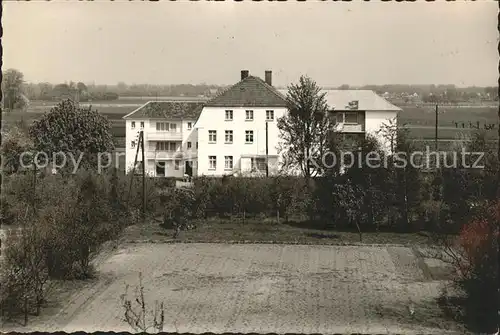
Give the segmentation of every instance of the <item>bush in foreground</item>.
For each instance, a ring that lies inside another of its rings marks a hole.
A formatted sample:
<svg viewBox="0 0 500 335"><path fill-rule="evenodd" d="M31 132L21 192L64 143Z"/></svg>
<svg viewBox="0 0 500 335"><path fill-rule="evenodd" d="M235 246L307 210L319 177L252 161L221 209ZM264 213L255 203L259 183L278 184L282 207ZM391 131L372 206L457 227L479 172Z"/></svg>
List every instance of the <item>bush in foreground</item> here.
<svg viewBox="0 0 500 335"><path fill-rule="evenodd" d="M458 258L457 267L459 275L456 282L465 294L466 302L465 309L466 321L471 327L478 328L483 328L479 331L488 331L496 328L497 314L497 290L500 278L498 266L498 223L500 220L500 202L488 205L481 214L469 223L462 227L459 237L460 257Z"/></svg>
<svg viewBox="0 0 500 335"><path fill-rule="evenodd" d="M7 234L1 273L0 300L0 309L3 317L14 317L22 313L27 324L28 314L35 312L36 316L40 313L40 309L45 301L45 288L49 278L46 256L44 252L45 243L47 239L46 231L43 228L33 224L33 216L27 210L25 215L17 219L22 222L24 228L11 231Z"/></svg>

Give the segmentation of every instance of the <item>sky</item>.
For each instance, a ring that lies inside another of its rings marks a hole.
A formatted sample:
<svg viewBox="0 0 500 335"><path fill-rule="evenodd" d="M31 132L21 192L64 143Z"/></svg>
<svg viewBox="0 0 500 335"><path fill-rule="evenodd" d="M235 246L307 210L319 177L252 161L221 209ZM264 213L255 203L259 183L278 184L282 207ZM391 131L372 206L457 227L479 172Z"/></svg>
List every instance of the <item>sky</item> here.
<svg viewBox="0 0 500 335"><path fill-rule="evenodd" d="M15 68L24 73L26 81L59 83L71 81L100 84L115 84L119 82L130 84L201 84L229 85L239 81L241 69L263 78L265 70L273 70L273 84L284 86L297 81L301 75L307 75L322 86L382 84L454 84L458 86L494 86L498 79L498 35L497 24L498 2L490 0L427 3L419 0L415 3L353 2L208 2L166 1L156 2L112 2L99 0L93 2L59 1L3 2L3 69Z"/></svg>

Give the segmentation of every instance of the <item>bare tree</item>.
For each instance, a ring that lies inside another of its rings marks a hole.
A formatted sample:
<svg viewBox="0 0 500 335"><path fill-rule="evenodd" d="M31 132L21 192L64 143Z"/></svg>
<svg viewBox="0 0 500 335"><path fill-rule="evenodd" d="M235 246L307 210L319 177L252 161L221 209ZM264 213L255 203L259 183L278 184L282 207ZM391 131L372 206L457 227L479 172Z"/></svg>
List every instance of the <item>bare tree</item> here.
<svg viewBox="0 0 500 335"><path fill-rule="evenodd" d="M144 295L144 288L142 280L142 273L139 273L139 286L135 288L135 298L129 298L128 293L129 285L126 286L125 293L121 296L122 304L124 311L124 320L135 332L149 332L153 331L162 332L164 324L164 304L155 300L153 309L148 310Z"/></svg>

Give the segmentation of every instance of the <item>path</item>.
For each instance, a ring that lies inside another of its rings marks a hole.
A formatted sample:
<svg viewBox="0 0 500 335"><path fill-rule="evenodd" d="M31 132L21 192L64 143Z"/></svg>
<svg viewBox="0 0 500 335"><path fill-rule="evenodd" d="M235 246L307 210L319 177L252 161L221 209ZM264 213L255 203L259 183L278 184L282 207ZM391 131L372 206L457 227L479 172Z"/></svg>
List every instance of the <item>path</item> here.
<svg viewBox="0 0 500 335"><path fill-rule="evenodd" d="M123 246L98 266L102 277L97 284L78 293L70 304L56 317L33 330L56 331L131 331L120 319L122 314L120 299L126 284L137 285L138 273L142 271L147 301L162 300L166 303L165 331L192 332L275 332L332 333L341 332L427 334L444 334L450 325L441 320L435 300L439 295L442 282L434 281L410 248L402 247L266 245L190 244L132 244Z"/></svg>

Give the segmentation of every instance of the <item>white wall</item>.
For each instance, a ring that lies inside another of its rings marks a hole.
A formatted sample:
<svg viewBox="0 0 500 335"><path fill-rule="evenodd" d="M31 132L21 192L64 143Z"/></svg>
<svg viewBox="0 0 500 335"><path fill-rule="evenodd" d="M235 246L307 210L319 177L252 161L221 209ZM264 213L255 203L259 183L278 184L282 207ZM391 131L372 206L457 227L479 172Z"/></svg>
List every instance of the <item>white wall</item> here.
<svg viewBox="0 0 500 335"><path fill-rule="evenodd" d="M182 142L180 150L187 159L195 161L197 156L196 144L197 138L197 132L194 127L195 123L195 120L179 120L155 119L132 119L125 122L126 130L125 142L126 166L126 170L129 171L133 168L137 147L133 148L131 146L131 141L137 138L140 130L140 122L144 122L145 146L147 164L146 165L146 171L149 175L156 176L156 167L153 159L147 159L147 153L154 153L156 149L156 141L148 141L148 133L152 132L156 132L156 123L161 122L176 123L177 131L182 134ZM167 176L179 177L183 177L184 173L184 162L181 161L179 170L174 169L174 160L169 160L166 167ZM192 148L187 150L187 142L192 142ZM136 123L135 129L131 129L131 125L134 120ZM138 156L138 161L142 161L142 156L140 152ZM191 130L188 129L188 122L191 122L192 126ZM176 140L172 139L172 141L180 141ZM196 166L192 169L195 170Z"/></svg>
<svg viewBox="0 0 500 335"><path fill-rule="evenodd" d="M388 124L391 119L397 118L398 112L396 111L367 111L365 115L366 115L365 119L366 125L365 130L366 134L370 134L378 138L383 148L385 147L386 152L390 153L391 146L389 141L387 141L379 135L376 134L377 131L380 130L383 124Z"/></svg>
<svg viewBox="0 0 500 335"><path fill-rule="evenodd" d="M190 160L196 160L197 156L196 143L198 140L197 131L195 128L195 120L182 120L182 149L185 157L186 157ZM188 129L188 122L191 122L192 126L191 130ZM189 142L191 142L191 149L187 148Z"/></svg>
<svg viewBox="0 0 500 335"><path fill-rule="evenodd" d="M128 171L133 168L138 141L136 144L136 147L134 148L131 147L131 141L136 139L138 140L138 133L142 130L140 126L140 122L144 122L144 130L146 133L150 126L149 120L145 119L136 119L132 120L126 120L125 123L126 130L125 137L126 171ZM134 120L135 122L135 129L131 129L131 125ZM142 160L142 156L139 153L138 158L139 162Z"/></svg>
<svg viewBox="0 0 500 335"><path fill-rule="evenodd" d="M199 145L198 154L198 175L222 175L239 171L242 166L241 155L265 155L266 151L266 110L274 110L274 120L268 122L268 155L276 155L279 138L277 124L277 119L285 114L286 108L267 108L233 108L227 107L223 108L205 107L202 112L196 126L198 130L198 141ZM254 130L254 140L252 144L247 144L245 140L245 130ZM233 171L225 170L225 156L233 156ZM233 144L225 144L225 130L233 130ZM216 170L209 170L209 156L217 156L217 166ZM217 134L217 139L216 143L209 143L209 130L216 130ZM246 110L254 110L254 121L245 121ZM225 110L233 110L233 121L225 121ZM243 168L245 168L245 160L243 160Z"/></svg>

